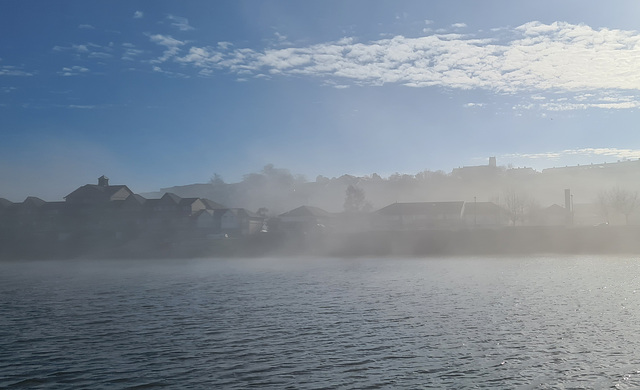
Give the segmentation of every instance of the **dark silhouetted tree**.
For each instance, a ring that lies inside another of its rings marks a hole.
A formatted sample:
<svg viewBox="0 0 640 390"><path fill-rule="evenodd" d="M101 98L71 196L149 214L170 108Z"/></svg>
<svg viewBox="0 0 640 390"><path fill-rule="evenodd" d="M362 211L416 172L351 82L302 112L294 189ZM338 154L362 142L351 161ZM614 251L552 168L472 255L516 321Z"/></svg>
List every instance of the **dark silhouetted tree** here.
<svg viewBox="0 0 640 390"><path fill-rule="evenodd" d="M367 208L370 208L370 204L365 200L365 191L361 188L357 187L353 185L349 185L346 190L346 193L344 206L344 210L348 212L355 212L366 211Z"/></svg>
<svg viewBox="0 0 640 390"><path fill-rule="evenodd" d="M222 177L222 176L217 173L214 173L213 177L210 179L210 183L216 186L224 185L225 183Z"/></svg>

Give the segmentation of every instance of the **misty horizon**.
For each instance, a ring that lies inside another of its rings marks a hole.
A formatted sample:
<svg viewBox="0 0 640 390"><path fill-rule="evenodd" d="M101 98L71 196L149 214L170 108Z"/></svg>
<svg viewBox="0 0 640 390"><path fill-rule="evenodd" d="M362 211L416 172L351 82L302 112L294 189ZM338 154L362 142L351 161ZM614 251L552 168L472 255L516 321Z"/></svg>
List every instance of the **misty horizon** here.
<svg viewBox="0 0 640 390"><path fill-rule="evenodd" d="M349 172L331 176L319 174L312 178L298 172L293 172L285 167L275 167L275 169L285 171L298 181L305 183L326 179L334 180L346 176L350 177L371 179L377 177L384 180L389 180L395 177L409 176L417 178L426 173L434 173L451 176L456 170L463 168L489 166L489 157L477 165L460 165L448 171L427 169L413 173L405 172L394 172L386 175L375 172L360 175ZM0 197L15 203L24 201L28 196L36 197L46 201L60 201L76 186L93 182L96 176L94 173L84 184L78 179L68 181L72 182L71 187L61 188L61 182L53 188L40 188L35 181L27 183L27 178L23 178L25 186L37 188L34 192L11 195L13 191L0 192ZM178 183L169 183L165 186L157 188L151 188L139 191L136 183L124 183L116 178L116 182L120 184L126 184L140 194L154 195L170 192L172 188L187 187L193 185L205 185L214 183L214 176L226 184L238 184L253 174L257 174L261 171L244 173L235 181L226 181L224 175L214 172L209 178L198 182L177 184ZM539 169L531 166L514 166L510 163L501 165L499 159L496 167L503 171L528 169L536 173L550 172L554 170L561 170L565 168L574 168L605 165L614 166L619 163L626 163L636 161L636 159L623 158L613 161L589 162L572 166L558 166L554 165ZM601 186L612 185L609 183L605 183ZM273 164L268 164L264 167L273 166ZM55 194L48 195L52 190ZM633 183L630 187L636 187Z"/></svg>
<svg viewBox="0 0 640 390"><path fill-rule="evenodd" d="M105 173L119 183L131 183L139 193L205 181L215 172L232 183L270 163L314 180L315 176L416 174L484 164L488 156L496 156L500 165L542 169L640 158L640 141L631 135L640 109L635 61L640 52L636 2L624 1L615 5L572 1L524 3L514 7L495 1L486 2L461 1L450 7L428 2L308 2L297 4L270 0L256 4L242 1L199 2L189 8L172 1L113 4L101 1L64 7L49 2L32 8L31 1L0 4L0 80L0 125L4 136L0 148L0 195L16 202L33 195L49 200L61 199L66 191Z"/></svg>

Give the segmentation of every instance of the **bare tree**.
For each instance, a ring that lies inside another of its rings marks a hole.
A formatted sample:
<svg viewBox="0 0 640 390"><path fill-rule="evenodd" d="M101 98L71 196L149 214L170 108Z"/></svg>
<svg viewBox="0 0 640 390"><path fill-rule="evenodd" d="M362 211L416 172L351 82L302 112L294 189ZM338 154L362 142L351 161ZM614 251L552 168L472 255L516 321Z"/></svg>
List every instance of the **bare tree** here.
<svg viewBox="0 0 640 390"><path fill-rule="evenodd" d="M518 220L523 221L525 213L525 209L527 205L527 196L519 192L514 189L508 189L503 192L502 202L504 207L507 211L512 225L515 226Z"/></svg>
<svg viewBox="0 0 640 390"><path fill-rule="evenodd" d="M611 190L610 195L610 200L612 209L624 215L626 224L629 225L629 215L635 210L638 205L638 193L616 187Z"/></svg>

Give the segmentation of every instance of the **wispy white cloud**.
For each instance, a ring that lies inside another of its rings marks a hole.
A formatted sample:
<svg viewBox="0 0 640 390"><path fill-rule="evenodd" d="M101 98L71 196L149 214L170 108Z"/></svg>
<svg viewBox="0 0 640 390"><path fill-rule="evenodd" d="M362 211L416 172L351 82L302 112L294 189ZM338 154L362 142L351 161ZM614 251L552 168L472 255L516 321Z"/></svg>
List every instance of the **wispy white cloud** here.
<svg viewBox="0 0 640 390"><path fill-rule="evenodd" d="M291 45L291 42L288 41L288 37L285 35L278 32L275 32L274 35L276 36L277 44L284 45Z"/></svg>
<svg viewBox="0 0 640 390"><path fill-rule="evenodd" d="M58 52L73 52L79 54L88 54L96 50L111 50L106 46L102 46L94 43L88 42L90 43L78 44L73 44L70 46L59 46L57 45L52 48L53 51Z"/></svg>
<svg viewBox="0 0 640 390"><path fill-rule="evenodd" d="M189 78L189 76L179 72L174 72L163 69L159 66L155 65L153 66L152 67L152 71L156 73L164 74L172 77L181 78Z"/></svg>
<svg viewBox="0 0 640 390"><path fill-rule="evenodd" d="M89 24L81 24L77 27L80 29L86 29L91 30L95 29L95 27Z"/></svg>
<svg viewBox="0 0 640 390"><path fill-rule="evenodd" d="M52 50L57 52L70 51L74 51L80 53L84 53L89 51L86 45L75 45L75 44L69 47L55 45L52 49Z"/></svg>
<svg viewBox="0 0 640 390"><path fill-rule="evenodd" d="M113 42L110 42L106 45L101 45L90 42L89 43L79 44L73 44L70 46L53 46L52 51L60 53L68 52L73 53L74 59L91 60L99 59L102 60L109 59L113 57L114 46Z"/></svg>
<svg viewBox="0 0 640 390"><path fill-rule="evenodd" d="M187 31L194 30L194 27L190 26L187 18L177 16L169 14L166 18L172 21L171 25L177 28L181 31Z"/></svg>
<svg viewBox="0 0 640 390"><path fill-rule="evenodd" d="M557 92L548 96L534 95L530 97L531 102L514 106L514 110L527 110L540 109L548 111L566 111L583 110L595 108L602 109L629 109L640 108L640 97L631 91L594 90L593 93L567 93L561 94Z"/></svg>
<svg viewBox="0 0 640 390"><path fill-rule="evenodd" d="M166 35L158 34L154 34L156 35L149 35L150 40L155 43L162 46L169 47L178 47L184 45L185 42L175 39L173 37Z"/></svg>
<svg viewBox="0 0 640 390"><path fill-rule="evenodd" d="M343 85L350 80L357 84L380 85L387 83L398 83L413 87L428 87L435 86L459 89L481 88L502 93L533 93L537 100L544 99L543 93L567 91L640 90L640 74L637 70L637 61L640 56L640 35L634 31L595 29L588 26L565 23L546 24L531 22L510 30L510 38L499 42L490 36L482 38L458 34L436 34L414 38L400 36L364 43L348 39L303 47L279 49L269 48L262 51L244 50L241 57L238 49L229 51L207 48L211 61L201 58L193 62L184 57L179 60L183 63L192 62L194 66L229 70L248 69L256 73L275 74L290 74L339 79ZM618 102L581 101L552 102L536 107L549 110L592 108L605 108L618 109L638 107L638 99Z"/></svg>
<svg viewBox="0 0 640 390"><path fill-rule="evenodd" d="M228 42L199 45L164 34L147 34L151 42L162 48L162 52L150 60L140 48L123 46L122 59L162 65L162 71L211 77L220 72L248 80L258 77L292 76L317 78L325 82L329 80L335 85L375 86L392 83L418 88L435 87L466 90L481 89L500 94L522 94L522 104L515 106L516 110L539 109L549 111L589 109L640 109L640 32L592 27L583 24L530 22L514 28L502 27L472 34L450 33L468 27L463 23L456 23L447 31L416 37L396 36L361 43L351 37L303 46L291 46L286 36L276 32L271 46L260 49L239 47ZM67 51L86 56L105 58L114 53L105 47L96 47L88 43L65 47L56 45L53 51ZM192 29L186 18L169 15L173 26L183 31ZM425 25L432 25L427 19Z"/></svg>
<svg viewBox="0 0 640 390"><path fill-rule="evenodd" d="M133 17L135 19L140 19L144 17L144 13L141 11L135 11Z"/></svg>
<svg viewBox="0 0 640 390"><path fill-rule="evenodd" d="M83 73L88 73L89 69L85 67L79 66L73 66L69 67L63 67L61 71L58 72L59 75L67 77L70 76L74 76L79 75Z"/></svg>
<svg viewBox="0 0 640 390"><path fill-rule="evenodd" d="M131 43L123 43L122 46L124 48L124 52L122 55L121 59L128 61L134 61L144 54L144 50L138 49L137 49L135 45Z"/></svg>
<svg viewBox="0 0 640 390"><path fill-rule="evenodd" d="M302 47L277 49L269 48L259 52L250 49L200 48L212 56L212 62L201 59L193 63L196 67L211 66L224 67L219 58L237 57L242 52L243 67L271 74L301 74L319 77L335 77L366 84L398 83L414 87L437 86L462 89L481 88L506 93L560 90L568 91L608 89L640 89L640 74L637 70L637 60L640 56L640 35L636 32L604 29L596 30L588 26L559 23L548 25L532 22L511 30L511 40L500 44L490 37L482 38L457 34L436 34L414 38L400 36L364 43L355 42L351 39ZM182 63L191 62L186 58L181 58ZM241 64L234 62L236 68Z"/></svg>
<svg viewBox="0 0 640 390"><path fill-rule="evenodd" d="M93 109L97 107L98 106L92 105L68 105L67 108L76 109Z"/></svg>
<svg viewBox="0 0 640 390"><path fill-rule="evenodd" d="M175 39L171 36L159 34L151 35L149 37L151 41L161 46L164 46L165 48L163 55L158 58L151 61L151 63L160 63L164 62L178 54L180 50L180 46L184 46L185 42Z"/></svg>
<svg viewBox="0 0 640 390"><path fill-rule="evenodd" d="M35 74L32 72L26 71L19 67L8 65L3 65L5 66L0 66L0 76L32 76Z"/></svg>
<svg viewBox="0 0 640 390"><path fill-rule="evenodd" d="M91 52L93 53L89 53L88 57L91 58L104 59L111 58L112 56L112 54L101 52Z"/></svg>

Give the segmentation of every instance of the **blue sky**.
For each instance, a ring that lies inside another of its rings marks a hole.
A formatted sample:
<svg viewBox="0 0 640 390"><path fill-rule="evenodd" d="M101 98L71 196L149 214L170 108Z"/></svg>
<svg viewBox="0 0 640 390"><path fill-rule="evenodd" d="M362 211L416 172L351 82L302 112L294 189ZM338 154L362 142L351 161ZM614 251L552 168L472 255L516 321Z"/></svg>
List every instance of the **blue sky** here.
<svg viewBox="0 0 640 390"><path fill-rule="evenodd" d="M0 196L18 202L31 195L54 201L105 173L113 184L127 184L135 192L153 191L163 187L208 181L215 171L230 183L271 163L313 180L318 175L416 173L425 169L450 171L457 166L486 164L489 156L496 156L500 165L547 167L640 158L640 140L636 128L640 120L640 2L541 1L536 2L484 1L35 1L0 1Z"/></svg>

